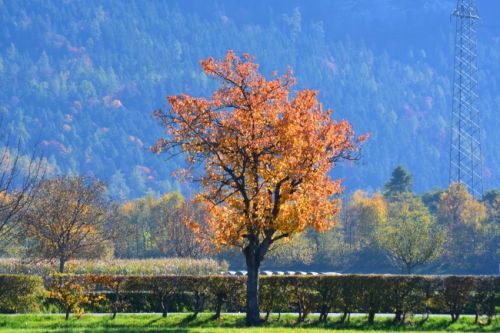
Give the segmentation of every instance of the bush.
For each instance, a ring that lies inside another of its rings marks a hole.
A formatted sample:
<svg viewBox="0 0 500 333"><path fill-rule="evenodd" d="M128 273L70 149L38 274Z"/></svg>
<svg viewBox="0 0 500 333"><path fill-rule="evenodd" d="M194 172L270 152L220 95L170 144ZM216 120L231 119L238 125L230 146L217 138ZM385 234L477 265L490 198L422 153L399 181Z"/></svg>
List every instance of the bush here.
<svg viewBox="0 0 500 333"><path fill-rule="evenodd" d="M73 313L80 317L84 314L84 306L91 303L93 296L90 291L90 287L92 282L91 278L87 276L85 277L73 275L55 273L47 279L47 297L58 302L65 315L65 319L68 320L70 313ZM99 295L96 301L99 301Z"/></svg>
<svg viewBox="0 0 500 333"><path fill-rule="evenodd" d="M37 276L21 275L0 275L0 313L17 313L22 312L37 311L39 307L38 299L43 295L43 282L41 278Z"/></svg>

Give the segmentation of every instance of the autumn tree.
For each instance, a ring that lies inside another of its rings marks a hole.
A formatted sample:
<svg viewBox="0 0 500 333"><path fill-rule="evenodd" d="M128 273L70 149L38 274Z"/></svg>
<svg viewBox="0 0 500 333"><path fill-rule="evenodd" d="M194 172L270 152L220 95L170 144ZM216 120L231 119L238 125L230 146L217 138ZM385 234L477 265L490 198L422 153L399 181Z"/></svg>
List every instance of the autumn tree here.
<svg viewBox="0 0 500 333"><path fill-rule="evenodd" d="M156 247L155 242L152 237L152 227L154 223L152 215L152 212L157 203L157 198L147 194L147 196L139 198L135 200L126 202L120 206L115 229L117 229L122 236L115 243L116 254L121 257L133 257L138 258L158 256L159 252Z"/></svg>
<svg viewBox="0 0 500 333"><path fill-rule="evenodd" d="M28 250L28 255L34 258L45 259L57 259L59 263L59 272L63 272L67 261L74 258L95 258L101 256L109 243L113 230L106 227L114 212L113 206L107 199L105 193L105 185L93 178L85 177L72 177L68 176L54 178L41 181L34 194L33 202L22 216L25 232L23 236L27 238Z"/></svg>
<svg viewBox="0 0 500 333"><path fill-rule="evenodd" d="M416 197L411 194L406 194L397 201L389 204L389 212L387 222L377 227L376 237L378 243L386 252L391 261L405 273L411 274L416 267L430 263L436 260L442 253L442 248L446 236L444 230L438 228L433 217L430 214L427 208L423 203L420 198Z"/></svg>
<svg viewBox="0 0 500 333"><path fill-rule="evenodd" d="M304 265L311 264L314 260L317 253L317 246L311 236L307 235L307 233L303 233L292 238L287 239L282 242L278 242L272 245L268 251L268 259L271 263L273 267L277 266Z"/></svg>
<svg viewBox="0 0 500 333"><path fill-rule="evenodd" d="M496 269L497 269L496 264L500 262L500 253L498 244L500 244L500 190L490 190L484 194L482 202L486 207L487 211L487 219L485 222L484 233L485 237L483 241L486 245L486 251L483 256L486 267L490 267L490 274L494 274Z"/></svg>
<svg viewBox="0 0 500 333"><path fill-rule="evenodd" d="M203 221L206 211L201 204L187 200L178 192L170 192L159 198L150 195L125 203L120 207L119 214L115 228L119 231L122 237L115 242L118 255L126 257L157 257L161 256L180 257L200 257L207 256L206 249L206 242L202 242L193 232L185 222L190 221Z"/></svg>
<svg viewBox="0 0 500 333"><path fill-rule="evenodd" d="M451 184L448 189L441 194L438 206L438 222L448 228L448 239L445 249L447 261L453 263L456 269L469 270L473 264L473 259L479 256L486 251L487 244L484 240L485 236L488 231L485 227L485 223L487 216L487 211L485 205L477 200L469 193L464 185L458 183L456 184Z"/></svg>
<svg viewBox="0 0 500 333"><path fill-rule="evenodd" d="M345 226L346 240L351 247L357 250L372 246L376 241L374 236L378 225L385 222L387 215L387 204L383 196L378 192L370 196L362 190L357 190L352 196L343 213L343 221Z"/></svg>
<svg viewBox="0 0 500 333"><path fill-rule="evenodd" d="M187 201L177 192L167 194L158 200L152 211L153 222L152 227L152 237L158 248L164 256L197 258L207 256L206 252L208 244L196 236L186 223L188 221L196 221L200 224L204 219L206 211L201 204L191 201Z"/></svg>
<svg viewBox="0 0 500 333"><path fill-rule="evenodd" d="M345 227L340 223L330 230L324 233L316 233L314 236L316 242L317 252L317 263L321 263L321 265L326 265L336 269L345 270L352 263L355 250L348 242L345 236Z"/></svg>
<svg viewBox="0 0 500 333"><path fill-rule="evenodd" d="M219 86L210 98L198 98L187 95L168 96L169 108L156 111L155 115L166 129L166 137L159 139L153 149L157 153L166 152L176 154L181 150L186 154L188 163L203 165L192 170L202 170L198 178L194 172L193 178L201 181L202 190L197 198L208 205L210 214L203 231L194 223L194 229L210 238L217 247L236 246L242 249L247 266L246 319L249 325L260 324L258 299L259 271L261 263L270 247L280 240L292 237L310 227L321 231L328 230L335 222L335 216L339 210L339 201L336 195L342 192L341 181L332 179L328 174L339 159L355 157L363 137L355 137L350 124L346 120L338 122L331 120L331 111L323 109L317 98L317 91L302 90L292 94L291 87L296 82L290 71L281 76L274 75L269 81L259 73L258 66L250 55L244 54L241 58L229 50L223 60L210 59L200 62L206 75L219 81Z"/></svg>

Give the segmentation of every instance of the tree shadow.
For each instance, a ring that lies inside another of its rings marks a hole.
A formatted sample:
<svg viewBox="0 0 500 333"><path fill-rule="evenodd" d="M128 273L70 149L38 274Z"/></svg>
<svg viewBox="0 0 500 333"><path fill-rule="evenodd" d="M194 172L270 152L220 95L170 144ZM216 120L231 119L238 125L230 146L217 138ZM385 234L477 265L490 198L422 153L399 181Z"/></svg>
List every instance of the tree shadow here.
<svg viewBox="0 0 500 333"><path fill-rule="evenodd" d="M163 319L163 317L160 317L156 318L150 321L146 324L146 326L150 326L154 324L155 323L156 323L162 319Z"/></svg>

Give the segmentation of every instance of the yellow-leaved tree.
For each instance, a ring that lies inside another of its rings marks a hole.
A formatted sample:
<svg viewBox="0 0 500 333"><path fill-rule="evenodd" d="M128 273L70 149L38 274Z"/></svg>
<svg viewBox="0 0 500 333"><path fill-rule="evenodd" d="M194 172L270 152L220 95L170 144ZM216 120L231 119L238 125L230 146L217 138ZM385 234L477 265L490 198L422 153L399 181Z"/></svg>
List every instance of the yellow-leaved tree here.
<svg viewBox="0 0 500 333"><path fill-rule="evenodd" d="M115 214L115 205L110 202L106 195L106 187L103 183L91 177L76 176L62 176L40 181L35 190L32 202L23 213L21 217L24 227L22 237L28 240L27 255L33 258L59 261L59 272L63 273L67 262L72 259L81 258L98 258L108 253L111 249L111 239L114 232L111 222Z"/></svg>
<svg viewBox="0 0 500 333"><path fill-rule="evenodd" d="M487 210L485 205L474 198L463 184L457 183L455 184L450 184L449 188L440 195L437 215L439 223L447 227L448 231L448 237L445 247L445 262L451 262L455 263L453 269L459 271L467 271L475 261L475 258L486 251L487 240L485 241L487 235L490 231L486 223L487 217Z"/></svg>
<svg viewBox="0 0 500 333"><path fill-rule="evenodd" d="M217 248L236 246L242 249L247 264L246 320L248 325L260 324L258 296L259 267L271 245L284 238L292 237L310 227L319 231L326 231L335 224L336 216L340 208L337 195L342 192L341 179L331 179L329 172L338 160L355 158L359 150L359 145L367 136L356 137L349 122L331 120L331 110L324 110L317 98L317 91L303 90L292 93L291 88L295 81L290 70L282 76L274 75L269 81L260 73L253 57L247 54L240 57L228 50L225 59L220 60L209 58L201 63L205 74L218 80L220 85L214 92L211 98L196 98L186 94L168 97L169 109L155 111L155 115L166 129L166 137L159 139L153 149L155 153L168 152L175 154L181 150L186 154L188 162L202 165L193 169L201 171L199 178L203 187L197 198L208 205L209 218L202 226L192 223L192 229L209 238Z"/></svg>

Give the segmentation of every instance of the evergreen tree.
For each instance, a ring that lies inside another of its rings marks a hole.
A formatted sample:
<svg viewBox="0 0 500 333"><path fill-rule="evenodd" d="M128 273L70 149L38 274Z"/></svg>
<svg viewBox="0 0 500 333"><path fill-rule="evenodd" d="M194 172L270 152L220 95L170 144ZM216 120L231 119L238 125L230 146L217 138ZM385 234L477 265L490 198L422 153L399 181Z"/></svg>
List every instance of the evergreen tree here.
<svg viewBox="0 0 500 333"><path fill-rule="evenodd" d="M411 192L412 188L413 182L412 176L408 172L403 166L399 165L394 170L391 175L390 179L384 186L384 196L389 199L393 199L399 195L407 192Z"/></svg>

